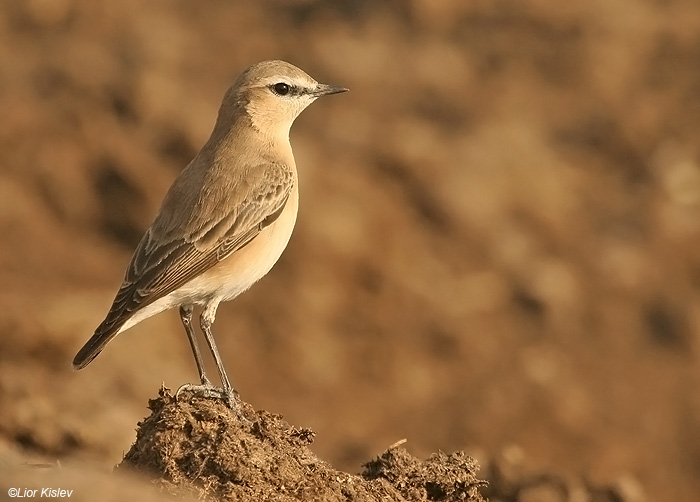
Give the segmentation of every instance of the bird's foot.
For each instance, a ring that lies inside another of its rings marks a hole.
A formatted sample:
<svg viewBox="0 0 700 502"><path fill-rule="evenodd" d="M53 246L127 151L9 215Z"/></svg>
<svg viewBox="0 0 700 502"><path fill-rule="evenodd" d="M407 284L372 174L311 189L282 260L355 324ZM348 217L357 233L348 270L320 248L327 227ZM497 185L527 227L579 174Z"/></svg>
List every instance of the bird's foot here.
<svg viewBox="0 0 700 502"><path fill-rule="evenodd" d="M235 412L239 412L237 392L233 389L225 389L214 386L208 380L201 384L193 384L187 383L178 388L175 394L175 399L178 400L181 393L184 392L188 392L199 397L221 399L225 401L229 408Z"/></svg>

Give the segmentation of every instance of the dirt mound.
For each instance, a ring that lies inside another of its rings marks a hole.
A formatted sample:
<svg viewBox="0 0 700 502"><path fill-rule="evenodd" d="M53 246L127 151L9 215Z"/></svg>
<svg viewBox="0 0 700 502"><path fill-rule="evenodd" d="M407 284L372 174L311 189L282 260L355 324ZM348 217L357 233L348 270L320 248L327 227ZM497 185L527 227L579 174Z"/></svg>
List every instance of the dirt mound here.
<svg viewBox="0 0 700 502"><path fill-rule="evenodd" d="M248 403L242 403L242 414L234 413L220 401L194 397L190 400L175 400L167 389L162 388L158 398L148 402L152 414L139 424L136 441L117 469L137 469L151 474L169 491L178 492L184 490L199 496L215 497L224 500L275 500L282 501L305 500L344 501L352 500L371 501L389 500L484 501L477 488L485 484L476 477L477 465L473 459L460 452L449 455L435 454L423 463L399 446L390 447L382 456L367 464L360 476L337 471L316 456L308 447L313 441L315 433L309 429L290 426L282 417L263 410L256 411Z"/></svg>
<svg viewBox="0 0 700 502"><path fill-rule="evenodd" d="M550 473L528 474L522 465L505 459L489 462L486 471L488 482L477 477L479 466L476 460L461 452L447 454L438 451L422 462L402 447L403 440L391 446L380 456L365 464L363 472L356 475L337 470L314 454L309 448L316 435L311 429L292 426L279 415L256 409L242 401L240 413L233 412L219 400L183 395L177 401L164 386L156 398L149 401L150 416L139 423L136 441L116 469L117 475L139 473L145 474L166 492L201 499L248 501L270 500L283 501L466 501L521 502L530 501L563 502L574 500L589 500L599 502L636 502L644 499L637 486L624 481L612 486L595 486L584 481L567 479Z"/></svg>

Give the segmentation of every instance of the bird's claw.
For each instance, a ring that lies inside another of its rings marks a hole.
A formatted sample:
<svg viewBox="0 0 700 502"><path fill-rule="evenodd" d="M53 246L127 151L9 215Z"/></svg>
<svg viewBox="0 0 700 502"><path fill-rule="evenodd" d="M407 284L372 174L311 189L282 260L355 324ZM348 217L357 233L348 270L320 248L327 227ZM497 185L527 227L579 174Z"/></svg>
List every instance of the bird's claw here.
<svg viewBox="0 0 700 502"><path fill-rule="evenodd" d="M198 397L221 399L225 401L229 408L234 411L238 411L238 402L237 393L232 389L225 389L214 386L208 380L201 384L192 384L188 383L183 385L178 388L175 394L175 399L178 400L182 392L189 392Z"/></svg>

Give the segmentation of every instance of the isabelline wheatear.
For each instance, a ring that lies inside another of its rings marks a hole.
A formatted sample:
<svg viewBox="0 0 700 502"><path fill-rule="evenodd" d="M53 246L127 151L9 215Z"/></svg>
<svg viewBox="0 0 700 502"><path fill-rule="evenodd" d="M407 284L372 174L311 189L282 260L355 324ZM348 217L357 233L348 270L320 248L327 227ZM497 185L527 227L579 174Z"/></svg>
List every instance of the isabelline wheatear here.
<svg viewBox="0 0 700 502"><path fill-rule="evenodd" d="M298 207L297 173L289 138L290 127L297 116L320 96L348 91L346 88L319 83L297 67L282 61L266 61L251 66L240 75L225 94L211 137L171 186L154 221L141 240L128 266L124 281L106 318L72 361L75 369L85 368L112 338L143 320L160 312L177 306L194 355L201 384L184 384L181 388L201 395L223 397L233 409L236 397L225 370L211 331L219 303L236 297L269 272L287 245L295 223ZM223 388L214 387L207 376L192 323L193 305L201 305L200 326L216 363Z"/></svg>

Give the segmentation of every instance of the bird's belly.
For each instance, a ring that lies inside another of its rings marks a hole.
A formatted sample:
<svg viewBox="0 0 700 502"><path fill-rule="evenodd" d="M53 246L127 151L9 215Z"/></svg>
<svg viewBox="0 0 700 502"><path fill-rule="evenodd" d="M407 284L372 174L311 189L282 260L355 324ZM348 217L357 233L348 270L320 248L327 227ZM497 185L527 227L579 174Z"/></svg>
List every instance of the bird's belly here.
<svg viewBox="0 0 700 502"><path fill-rule="evenodd" d="M298 194L296 185L280 216L246 245L210 269L186 284L177 291L181 303L188 299L193 303L202 304L214 299L221 301L230 300L246 290L270 271L279 258L289 242L295 224L298 207Z"/></svg>
<svg viewBox="0 0 700 502"><path fill-rule="evenodd" d="M298 190L296 184L286 204L277 220L264 229L246 245L216 265L176 290L135 312L133 316L120 328L119 333L152 316L174 307L187 304L205 305L213 301L217 303L232 299L245 291L270 271L279 258L289 242L295 224L298 207Z"/></svg>

